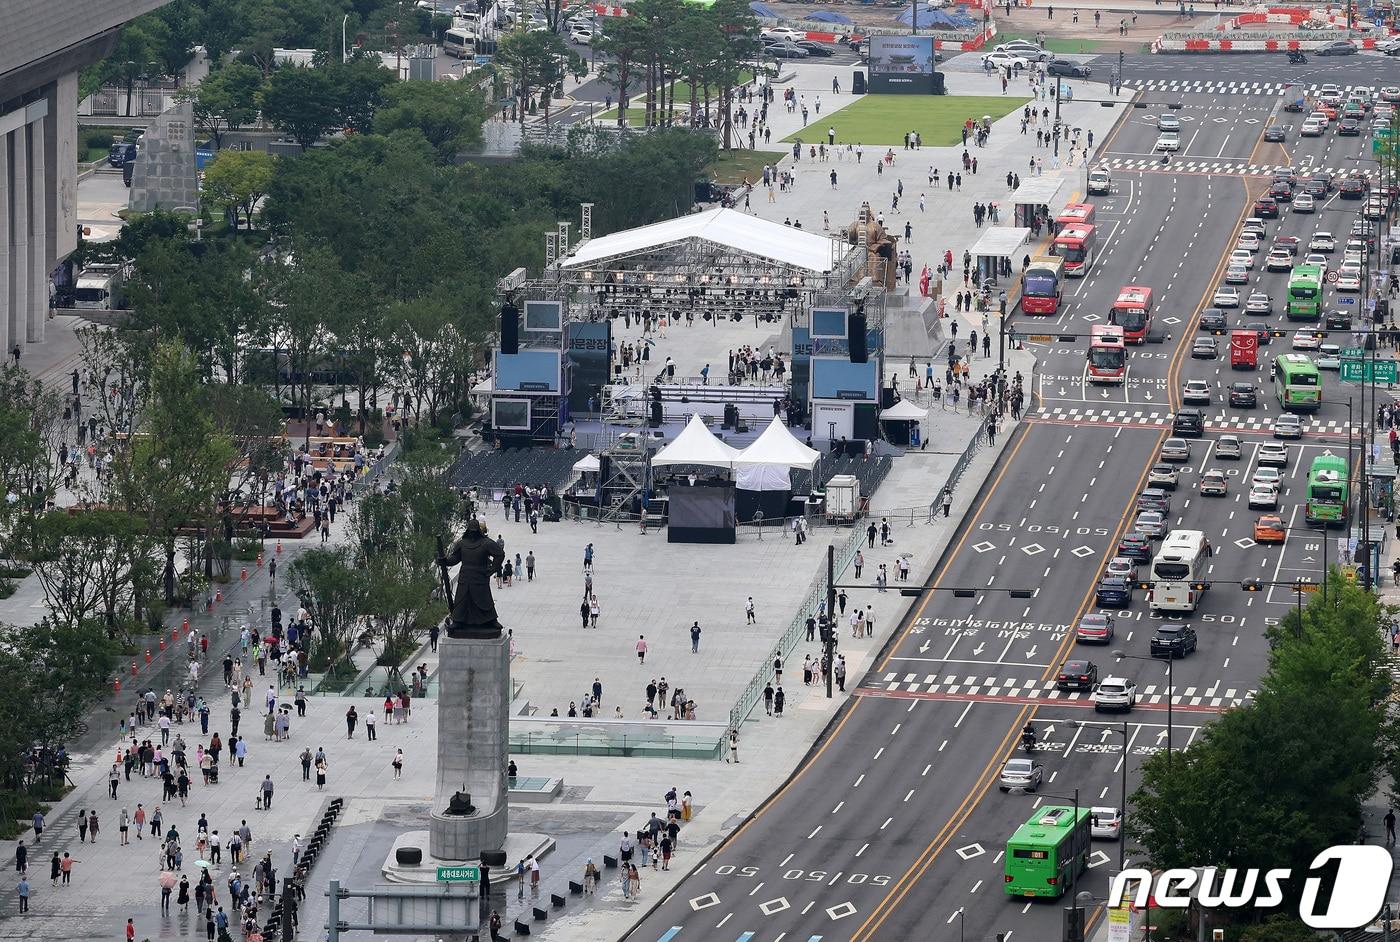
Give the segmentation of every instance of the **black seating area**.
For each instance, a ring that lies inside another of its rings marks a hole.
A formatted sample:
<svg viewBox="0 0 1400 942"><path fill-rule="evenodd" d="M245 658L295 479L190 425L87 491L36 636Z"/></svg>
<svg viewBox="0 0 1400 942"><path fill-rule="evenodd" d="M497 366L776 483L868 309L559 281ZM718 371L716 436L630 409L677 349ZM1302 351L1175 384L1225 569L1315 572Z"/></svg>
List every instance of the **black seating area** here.
<svg viewBox="0 0 1400 942"><path fill-rule="evenodd" d="M561 490L573 476L572 466L586 454L583 450L542 448L509 448L477 453L468 453L460 455L447 474L449 485L463 490L477 485L489 499L491 488L513 487L517 483L532 485L548 484L555 491Z"/></svg>
<svg viewBox="0 0 1400 942"><path fill-rule="evenodd" d="M530 924L521 921L519 918L514 921L514 931L516 935L523 936L527 936L531 934Z"/></svg>
<svg viewBox="0 0 1400 942"><path fill-rule="evenodd" d="M854 475L860 482L862 495L871 495L885 479L892 467L893 459L887 457L873 458L833 457L828 454L823 456L816 469L824 486L832 476L845 474ZM811 473L795 469L790 475L794 494L805 494L811 491Z"/></svg>

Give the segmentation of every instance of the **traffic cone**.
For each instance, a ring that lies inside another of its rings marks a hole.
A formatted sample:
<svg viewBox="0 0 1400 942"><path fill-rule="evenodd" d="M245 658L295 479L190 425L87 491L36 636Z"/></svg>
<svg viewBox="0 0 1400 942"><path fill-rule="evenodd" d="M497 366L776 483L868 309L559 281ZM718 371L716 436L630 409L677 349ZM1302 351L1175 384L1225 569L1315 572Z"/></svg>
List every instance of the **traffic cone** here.
<svg viewBox="0 0 1400 942"><path fill-rule="evenodd" d="M138 668L137 661L133 659L130 666L130 672L133 677L137 676Z"/></svg>
<svg viewBox="0 0 1400 942"><path fill-rule="evenodd" d="M163 634L159 639L159 650L164 651L166 647L166 643Z"/></svg>
<svg viewBox="0 0 1400 942"><path fill-rule="evenodd" d="M246 567L241 568L241 580L246 581L248 577L248 571Z"/></svg>
<svg viewBox="0 0 1400 942"><path fill-rule="evenodd" d="M145 661L148 666L152 663L152 655L151 651L148 647L145 652Z"/></svg>
<svg viewBox="0 0 1400 942"><path fill-rule="evenodd" d="M188 632L189 628L189 620L187 615L182 620L182 631Z"/></svg>
<svg viewBox="0 0 1400 942"><path fill-rule="evenodd" d="M222 595L221 590L216 590L214 601L217 602L222 602Z"/></svg>
<svg viewBox="0 0 1400 942"><path fill-rule="evenodd" d="M114 682L113 686L114 692L119 694L121 690L121 680L119 675L114 678Z"/></svg>
<svg viewBox="0 0 1400 942"><path fill-rule="evenodd" d="M280 555L283 551L282 547L282 543L281 539L278 539L275 550L276 553Z"/></svg>
<svg viewBox="0 0 1400 942"><path fill-rule="evenodd" d="M256 567L261 568L264 562L263 558L263 554L260 552L257 556L256 563Z"/></svg>

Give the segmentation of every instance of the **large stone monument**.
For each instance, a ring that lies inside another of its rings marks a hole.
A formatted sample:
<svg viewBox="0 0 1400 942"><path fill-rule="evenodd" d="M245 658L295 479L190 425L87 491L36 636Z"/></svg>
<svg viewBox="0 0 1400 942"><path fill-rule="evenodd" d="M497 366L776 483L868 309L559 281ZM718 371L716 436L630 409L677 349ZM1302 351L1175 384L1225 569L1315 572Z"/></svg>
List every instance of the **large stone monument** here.
<svg viewBox="0 0 1400 942"><path fill-rule="evenodd" d="M510 691L508 642L497 619L489 581L502 566L504 554L473 519L460 539L442 557L444 588L452 611L447 636L439 642L439 681L437 779L430 818L429 855L440 860L477 862L483 852L500 851L505 847L508 823L507 765ZM447 566L460 564L455 593L448 586Z"/></svg>
<svg viewBox="0 0 1400 942"><path fill-rule="evenodd" d="M193 104L187 101L163 112L145 135L133 171L129 205L132 210L146 213L158 209L196 209L199 204L199 196L194 135Z"/></svg>

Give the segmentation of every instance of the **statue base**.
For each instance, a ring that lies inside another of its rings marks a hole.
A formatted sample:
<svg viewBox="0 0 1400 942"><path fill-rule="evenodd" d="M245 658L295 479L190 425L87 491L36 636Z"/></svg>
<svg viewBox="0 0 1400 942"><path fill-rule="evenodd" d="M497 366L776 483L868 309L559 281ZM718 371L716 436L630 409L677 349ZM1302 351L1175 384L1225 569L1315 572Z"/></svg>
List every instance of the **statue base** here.
<svg viewBox="0 0 1400 942"><path fill-rule="evenodd" d="M439 682L437 777L429 825L429 855L439 860L477 862L482 852L504 848L508 829L508 800L507 779L510 687L508 641L499 634L492 638L461 638L451 634L439 642ZM470 796L471 814L462 814L461 792Z"/></svg>

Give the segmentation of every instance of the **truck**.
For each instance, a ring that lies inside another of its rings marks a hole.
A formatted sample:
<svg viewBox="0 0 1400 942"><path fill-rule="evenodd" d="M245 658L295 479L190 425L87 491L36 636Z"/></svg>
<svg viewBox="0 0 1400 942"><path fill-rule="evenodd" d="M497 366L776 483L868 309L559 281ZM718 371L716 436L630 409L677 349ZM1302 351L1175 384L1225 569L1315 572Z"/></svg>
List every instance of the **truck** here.
<svg viewBox="0 0 1400 942"><path fill-rule="evenodd" d="M119 310L125 308L124 286L126 279L126 272L122 266L114 265L91 265L80 272L75 281L73 295L73 306L78 309L99 310Z"/></svg>
<svg viewBox="0 0 1400 942"><path fill-rule="evenodd" d="M1258 368L1258 334L1252 330L1233 330L1230 335L1230 364L1232 369L1244 369L1253 370Z"/></svg>

